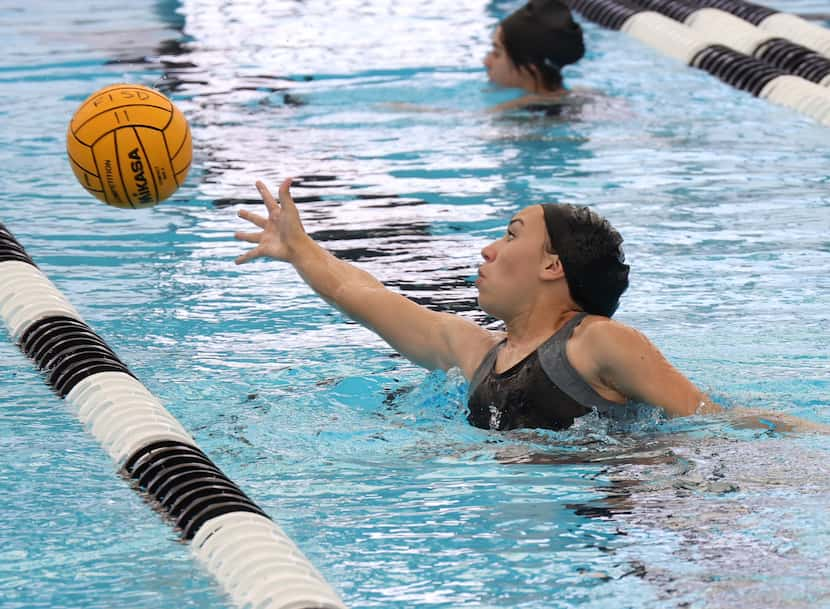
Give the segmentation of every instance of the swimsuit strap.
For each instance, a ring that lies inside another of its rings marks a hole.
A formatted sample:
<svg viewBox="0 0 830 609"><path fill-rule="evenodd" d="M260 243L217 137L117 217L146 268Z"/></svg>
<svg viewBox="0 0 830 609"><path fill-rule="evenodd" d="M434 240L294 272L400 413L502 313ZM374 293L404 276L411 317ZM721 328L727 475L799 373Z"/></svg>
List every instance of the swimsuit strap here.
<svg viewBox="0 0 830 609"><path fill-rule="evenodd" d="M602 414L608 414L611 409L617 410L623 405L606 399L597 393L582 377L573 367L567 357L566 350L566 344L576 328L588 314L583 312L573 317L537 350L541 366L548 378L566 394L579 403L586 407L595 409Z"/></svg>
<svg viewBox="0 0 830 609"><path fill-rule="evenodd" d="M471 379L469 389L469 395L472 395L478 386L494 369L495 363L499 352L504 345L507 339L504 338L489 350L474 373ZM571 335L575 327L588 314L584 313L580 313L566 323L539 348L536 351L540 351L547 345L558 339L558 337L565 336L560 339L563 345ZM543 367L546 373L549 371Z"/></svg>
<svg viewBox="0 0 830 609"><path fill-rule="evenodd" d="M469 387L468 395L472 395L475 390L479 385L493 369L499 351L506 341L506 337L489 350L472 376Z"/></svg>

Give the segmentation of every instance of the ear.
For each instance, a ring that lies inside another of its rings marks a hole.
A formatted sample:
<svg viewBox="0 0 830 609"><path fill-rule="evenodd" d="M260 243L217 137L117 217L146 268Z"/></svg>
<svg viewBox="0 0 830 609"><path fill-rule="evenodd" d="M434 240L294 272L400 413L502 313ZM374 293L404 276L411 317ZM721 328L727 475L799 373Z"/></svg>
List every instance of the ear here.
<svg viewBox="0 0 830 609"><path fill-rule="evenodd" d="M515 66L522 79L522 88L531 91L536 87L537 87L540 81L540 76L538 68L533 63L520 66Z"/></svg>
<svg viewBox="0 0 830 609"><path fill-rule="evenodd" d="M540 273L540 278L544 281L552 281L565 277L564 268L558 254L556 254L545 252L542 261L542 269Z"/></svg>
<svg viewBox="0 0 830 609"><path fill-rule="evenodd" d="M528 64L530 65L523 66L526 71L533 80L534 85L538 86L543 84L544 82L539 69L535 64Z"/></svg>

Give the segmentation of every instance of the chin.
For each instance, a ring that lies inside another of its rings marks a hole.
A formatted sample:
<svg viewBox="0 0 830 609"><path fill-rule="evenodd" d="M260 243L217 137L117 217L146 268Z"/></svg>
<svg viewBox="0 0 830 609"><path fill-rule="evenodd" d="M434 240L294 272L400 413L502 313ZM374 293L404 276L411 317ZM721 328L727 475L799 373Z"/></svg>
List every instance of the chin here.
<svg viewBox="0 0 830 609"><path fill-rule="evenodd" d="M492 304L487 302L486 299L483 299L481 293L479 293L478 300L478 305L481 310L488 315L501 320L505 319L503 317L497 309L497 307L493 307Z"/></svg>

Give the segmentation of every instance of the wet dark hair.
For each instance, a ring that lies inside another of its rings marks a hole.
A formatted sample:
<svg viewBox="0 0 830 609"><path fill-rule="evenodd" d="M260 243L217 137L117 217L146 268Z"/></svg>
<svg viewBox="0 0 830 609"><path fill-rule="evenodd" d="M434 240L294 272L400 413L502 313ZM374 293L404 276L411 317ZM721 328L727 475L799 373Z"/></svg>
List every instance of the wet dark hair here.
<svg viewBox="0 0 830 609"><path fill-rule="evenodd" d="M624 263L623 238L606 219L588 208L565 204L542 204L551 253L557 254L561 260L571 297L585 312L610 318L617 309L620 297L628 287L629 266Z"/></svg>
<svg viewBox="0 0 830 609"><path fill-rule="evenodd" d="M585 50L581 27L574 20L568 7L559 0L530 0L527 4L510 15L501 22L504 48L509 58L518 69L534 66L543 85L550 90L559 89L562 85L561 69L566 65L574 63L583 57Z"/></svg>

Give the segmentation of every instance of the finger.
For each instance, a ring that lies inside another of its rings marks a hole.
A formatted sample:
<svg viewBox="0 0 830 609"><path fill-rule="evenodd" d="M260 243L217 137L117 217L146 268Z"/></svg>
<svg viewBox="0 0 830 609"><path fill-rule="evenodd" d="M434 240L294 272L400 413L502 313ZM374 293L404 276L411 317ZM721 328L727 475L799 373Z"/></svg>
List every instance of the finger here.
<svg viewBox="0 0 830 609"><path fill-rule="evenodd" d="M239 256L235 260L235 264L239 265L243 264L260 256L260 249L261 248L257 247Z"/></svg>
<svg viewBox="0 0 830 609"><path fill-rule="evenodd" d="M279 198L280 204L284 209L289 210L293 213L296 213L296 207L290 192L290 187L294 178L289 177L284 180L281 185L279 191Z"/></svg>
<svg viewBox="0 0 830 609"><path fill-rule="evenodd" d="M270 218L276 218L279 214L279 205L270 192L265 184L261 181L257 181L256 186L268 210Z"/></svg>
<svg viewBox="0 0 830 609"><path fill-rule="evenodd" d="M267 218L255 213L243 209L238 212L238 216L251 222L257 226L264 229L267 223Z"/></svg>
<svg viewBox="0 0 830 609"><path fill-rule="evenodd" d="M238 240L253 243L259 243L262 237L262 233L248 233L239 231L234 233L234 238Z"/></svg>

